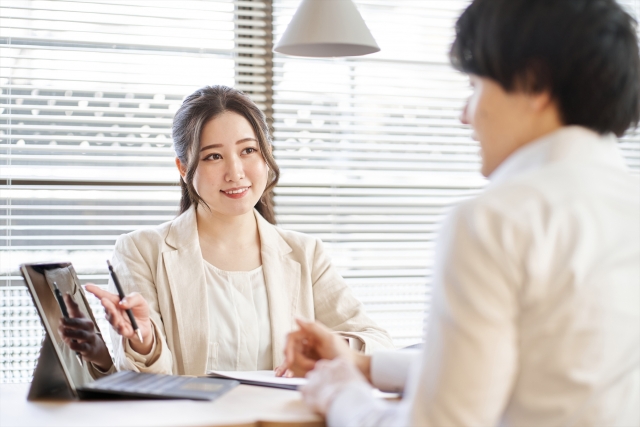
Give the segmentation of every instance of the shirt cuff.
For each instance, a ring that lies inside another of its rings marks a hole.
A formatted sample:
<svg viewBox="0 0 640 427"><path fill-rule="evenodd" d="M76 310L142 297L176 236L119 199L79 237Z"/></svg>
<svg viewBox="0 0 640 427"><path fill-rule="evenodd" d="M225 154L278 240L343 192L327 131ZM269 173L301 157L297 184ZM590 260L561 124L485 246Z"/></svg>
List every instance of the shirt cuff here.
<svg viewBox="0 0 640 427"><path fill-rule="evenodd" d="M152 321L153 327L152 342L152 346L150 351L147 355L143 355L135 351L130 345L130 340L126 338L123 338L124 342L125 353L137 364L142 366L147 367L151 366L160 356L161 350L161 345L157 345L157 330L155 325Z"/></svg>
<svg viewBox="0 0 640 427"><path fill-rule="evenodd" d="M346 337L350 348L353 350L360 352L364 352L365 348L365 344L361 338L357 337Z"/></svg>
<svg viewBox="0 0 640 427"><path fill-rule="evenodd" d="M377 425L376 420L384 410L388 403L379 400L374 398L371 387L367 383L354 382L347 385L340 390L334 398L326 414L326 424L330 427L336 427L360 425Z"/></svg>
<svg viewBox="0 0 640 427"><path fill-rule="evenodd" d="M333 333L338 335L345 339L350 348L356 351L364 353L366 348L366 344L363 339L356 334L351 333L347 332L338 331Z"/></svg>
<svg viewBox="0 0 640 427"><path fill-rule="evenodd" d="M398 351L381 351L373 353L371 357L371 366L370 368L372 384L382 391L399 393L403 392L410 368L414 360L421 354L421 350L402 350Z"/></svg>

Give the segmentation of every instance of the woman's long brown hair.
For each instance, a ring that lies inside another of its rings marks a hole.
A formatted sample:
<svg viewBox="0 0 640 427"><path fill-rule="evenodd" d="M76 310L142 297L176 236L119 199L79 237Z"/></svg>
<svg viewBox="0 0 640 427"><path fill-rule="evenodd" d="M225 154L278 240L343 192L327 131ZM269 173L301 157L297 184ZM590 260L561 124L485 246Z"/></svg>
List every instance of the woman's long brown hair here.
<svg viewBox="0 0 640 427"><path fill-rule="evenodd" d="M180 204L180 214L184 213L193 205L203 204L208 207L204 200L198 195L193 185L193 179L199 163L200 139L201 133L205 124L225 111L232 111L244 117L250 124L254 131L263 157L269 168L267 185L261 198L255 206L256 210L268 221L272 224L276 224L273 196L273 190L279 179L279 170L272 153L272 142L265 116L261 110L242 92L226 86L207 86L197 90L186 98L174 116L172 132L174 150L181 163L187 165L187 169L184 179L180 179L182 194Z"/></svg>

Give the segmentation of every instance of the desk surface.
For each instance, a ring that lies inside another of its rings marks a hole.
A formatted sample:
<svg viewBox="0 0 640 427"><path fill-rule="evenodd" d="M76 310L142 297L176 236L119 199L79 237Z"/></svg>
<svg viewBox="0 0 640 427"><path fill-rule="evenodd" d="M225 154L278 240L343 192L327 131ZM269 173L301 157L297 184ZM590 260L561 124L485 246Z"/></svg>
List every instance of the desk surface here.
<svg viewBox="0 0 640 427"><path fill-rule="evenodd" d="M252 386L240 385L213 402L200 402L185 400L131 400L109 401L43 401L31 402L26 400L29 384L0 384L0 423L1 427L26 426L61 426L70 427L77 426L108 427L131 426L140 427L155 426L243 426L268 427L276 425L314 427L324 426L324 421L307 408L297 391Z"/></svg>

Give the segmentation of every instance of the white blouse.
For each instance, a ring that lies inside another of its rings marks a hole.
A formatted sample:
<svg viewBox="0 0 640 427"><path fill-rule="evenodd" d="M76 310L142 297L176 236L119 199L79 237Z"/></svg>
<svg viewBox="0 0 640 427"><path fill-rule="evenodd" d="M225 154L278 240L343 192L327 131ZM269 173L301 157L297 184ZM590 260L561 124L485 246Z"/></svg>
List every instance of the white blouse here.
<svg viewBox="0 0 640 427"><path fill-rule="evenodd" d="M274 368L272 352L271 327L267 295L262 266L250 271L223 271L204 260L209 315L210 321L209 356L206 370L269 370Z"/></svg>

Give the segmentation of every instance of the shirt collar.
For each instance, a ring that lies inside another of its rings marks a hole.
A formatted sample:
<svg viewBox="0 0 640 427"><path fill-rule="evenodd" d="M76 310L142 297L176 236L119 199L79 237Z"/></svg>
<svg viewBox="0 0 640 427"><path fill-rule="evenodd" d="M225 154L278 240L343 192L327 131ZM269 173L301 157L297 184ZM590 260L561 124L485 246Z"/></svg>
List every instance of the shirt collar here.
<svg viewBox="0 0 640 427"><path fill-rule="evenodd" d="M538 169L548 164L563 161L582 163L604 163L619 168L627 169L626 164L617 146L617 140L613 134L603 136L589 129L579 126L566 126L524 145L508 157L489 177L492 185L512 178L526 171Z"/></svg>

